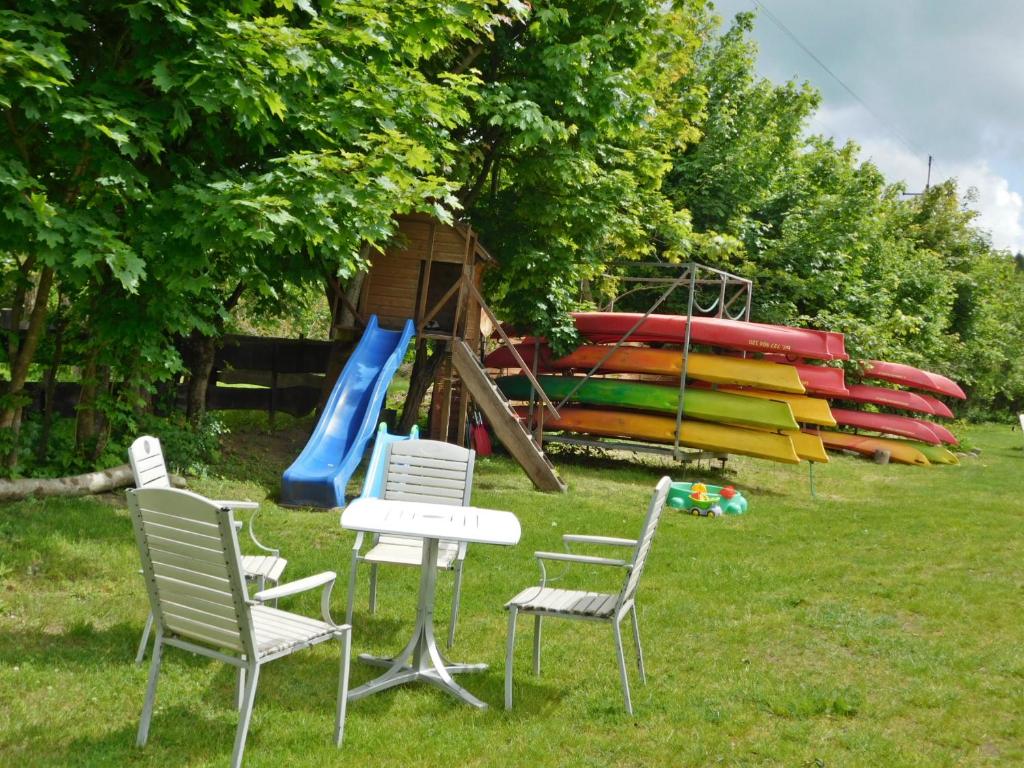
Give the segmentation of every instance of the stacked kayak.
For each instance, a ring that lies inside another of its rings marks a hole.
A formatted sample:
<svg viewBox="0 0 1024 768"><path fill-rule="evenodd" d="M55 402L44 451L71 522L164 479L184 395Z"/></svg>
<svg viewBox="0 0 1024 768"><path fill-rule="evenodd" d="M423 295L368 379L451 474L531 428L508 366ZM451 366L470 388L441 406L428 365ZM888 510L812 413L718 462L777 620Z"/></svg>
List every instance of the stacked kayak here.
<svg viewBox="0 0 1024 768"><path fill-rule="evenodd" d="M862 379L884 382L897 387L862 383L847 385L845 394L837 392L829 395L832 401L831 414L838 426L854 430L854 432L814 431L828 448L872 455L879 451L887 451L893 461L921 466L932 464L958 464L958 458L944 446L957 444L957 438L946 426L924 417L953 418L953 411L937 395L961 399L966 397L959 385L947 377L904 364L881 361L868 361L862 364ZM858 409L837 406L836 400L863 406Z"/></svg>
<svg viewBox="0 0 1024 768"><path fill-rule="evenodd" d="M956 436L934 418L953 418L953 412L939 397L964 398L963 390L950 378L900 363L872 360L860 364L864 383L846 384L844 369L836 361L849 360L842 333L714 318L651 314L587 312L572 315L584 344L564 355L556 355L543 339L527 337L514 346L520 358L536 376L547 397L559 405L559 419L544 418L544 429L659 443L675 443L681 377L686 376L679 441L684 447L753 456L789 463L801 460L827 462L826 448L872 455L884 449L893 461L920 466L958 461L945 446L957 444ZM512 401L527 402L532 394L528 377L518 373L497 378L497 385ZM519 364L510 349L503 347L488 355L484 363L491 369L518 371ZM691 351L684 356L682 349L689 340Z"/></svg>
<svg viewBox="0 0 1024 768"><path fill-rule="evenodd" d="M548 397L559 406L559 419L544 415L543 429L666 444L675 444L682 375L687 378L678 438L681 446L714 452L744 455L792 464L802 460L828 462L828 457L821 439L800 430L801 424L835 426L826 400L809 396L806 382L834 393L845 392L842 369L832 368L820 376L815 365L808 375L785 357L790 354L827 361L847 359L842 334L712 318L686 318L681 316L620 313L577 313L573 318L586 343L565 355L556 356L542 339L525 338L515 348ZM524 402L531 398L531 386L525 374L499 376L495 383L510 400ZM502 347L484 360L488 368L508 370L520 367L510 349ZM714 351L692 351L683 358L688 324L691 345L709 347ZM774 351L781 359L757 359L743 355ZM631 329L627 343L615 346Z"/></svg>

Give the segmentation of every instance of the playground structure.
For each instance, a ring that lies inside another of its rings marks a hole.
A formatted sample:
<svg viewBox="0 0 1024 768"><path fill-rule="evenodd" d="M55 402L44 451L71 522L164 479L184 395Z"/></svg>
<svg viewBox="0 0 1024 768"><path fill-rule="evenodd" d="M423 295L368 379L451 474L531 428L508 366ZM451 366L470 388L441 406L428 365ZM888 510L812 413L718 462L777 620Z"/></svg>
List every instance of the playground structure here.
<svg viewBox="0 0 1024 768"><path fill-rule="evenodd" d="M434 408L432 412L430 438L465 444L470 398L479 406L497 436L541 491L565 491L565 487L554 468L517 419L513 409L488 378L475 352L484 334L500 325L479 291L483 273L494 261L471 227L460 224L445 224L423 215L397 216L398 234L386 249L371 256L371 267L358 283L357 299L337 288L334 295L335 308L342 303L353 326L333 329L332 333L360 334L360 341L341 372L306 448L284 474L281 499L287 504L333 507L345 504L345 487L364 454L368 440L374 433L389 383L412 343L419 353L429 340L445 344L446 357L434 382Z"/></svg>

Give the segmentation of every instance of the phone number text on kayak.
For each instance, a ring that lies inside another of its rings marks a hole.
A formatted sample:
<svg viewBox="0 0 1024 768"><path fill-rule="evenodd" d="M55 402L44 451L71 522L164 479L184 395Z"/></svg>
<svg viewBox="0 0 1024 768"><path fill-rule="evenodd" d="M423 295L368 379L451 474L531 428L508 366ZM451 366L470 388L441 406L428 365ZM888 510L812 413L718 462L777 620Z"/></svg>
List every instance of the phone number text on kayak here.
<svg viewBox="0 0 1024 768"><path fill-rule="evenodd" d="M792 349L792 345L760 341L762 340L748 340L747 344L752 347L760 349L783 352L787 352Z"/></svg>

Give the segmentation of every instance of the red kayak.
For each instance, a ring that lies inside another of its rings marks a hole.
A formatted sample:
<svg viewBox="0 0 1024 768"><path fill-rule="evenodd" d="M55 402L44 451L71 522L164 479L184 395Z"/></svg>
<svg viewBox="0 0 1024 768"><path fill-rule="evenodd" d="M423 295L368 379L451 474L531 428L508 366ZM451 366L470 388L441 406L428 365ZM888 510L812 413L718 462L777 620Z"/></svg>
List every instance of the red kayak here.
<svg viewBox="0 0 1024 768"><path fill-rule="evenodd" d="M928 421L927 424L936 434L943 443L951 445L957 445L958 441L953 433L943 425Z"/></svg>
<svg viewBox="0 0 1024 768"><path fill-rule="evenodd" d="M927 402L932 409L932 414L938 416L951 419L954 418L954 414L948 406L940 400L930 395L921 393L919 396Z"/></svg>
<svg viewBox="0 0 1024 768"><path fill-rule="evenodd" d="M825 360L845 360L849 358L845 350L843 334L816 330L704 317L693 317L690 324L691 342L750 352L777 353L799 358L809 358ZM644 317L638 313L573 313L577 328L582 335L595 342L617 342ZM681 344L685 341L687 320L685 316L652 314L647 317L629 337L629 341Z"/></svg>
<svg viewBox="0 0 1024 768"><path fill-rule="evenodd" d="M789 365L796 369L798 375L808 394L839 398L849 394L845 382L845 373L843 369L820 365L796 362L788 359L786 355L772 354L765 354L763 358L777 363Z"/></svg>
<svg viewBox="0 0 1024 768"><path fill-rule="evenodd" d="M863 374L863 378L880 380L960 399L966 399L966 395L956 382L942 375L919 369L909 365L883 361L867 361Z"/></svg>
<svg viewBox="0 0 1024 768"><path fill-rule="evenodd" d="M844 397L849 393L845 382L845 374L842 368L796 363L791 363L796 370L801 381L809 394L821 395L828 397Z"/></svg>
<svg viewBox="0 0 1024 768"><path fill-rule="evenodd" d="M864 385L848 385L848 394L841 398L849 401L886 406L892 408L934 415L943 415L936 411L933 403L929 402L928 396L902 390ZM942 405L938 400L934 402Z"/></svg>
<svg viewBox="0 0 1024 768"><path fill-rule="evenodd" d="M831 412L836 421L840 425L882 433L906 437L930 444L937 445L942 441L930 423L909 417L890 414L874 413L852 410L832 408Z"/></svg>

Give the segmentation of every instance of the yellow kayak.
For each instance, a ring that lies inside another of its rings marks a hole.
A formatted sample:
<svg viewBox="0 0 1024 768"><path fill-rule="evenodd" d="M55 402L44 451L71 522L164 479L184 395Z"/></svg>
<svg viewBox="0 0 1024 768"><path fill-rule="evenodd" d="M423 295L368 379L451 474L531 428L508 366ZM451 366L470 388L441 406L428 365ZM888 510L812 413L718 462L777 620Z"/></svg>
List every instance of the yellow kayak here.
<svg viewBox="0 0 1024 768"><path fill-rule="evenodd" d="M634 412L573 407L563 407L557 420L545 416L544 429L632 439L663 443L674 443L676 422L674 417ZM683 420L680 432L680 444L687 447L723 453L739 454L793 464L800 462L790 435L693 420ZM526 416L527 408L516 408L519 415Z"/></svg>
<svg viewBox="0 0 1024 768"><path fill-rule="evenodd" d="M781 401L789 404L796 420L802 423L833 427L837 425L827 401L823 399L787 393L752 389L744 389L732 387L720 387L721 390L738 393L746 396Z"/></svg>
<svg viewBox="0 0 1024 768"><path fill-rule="evenodd" d="M792 441L797 455L803 460L824 463L829 463L829 458L827 452L821 438L814 434L805 432L791 431L784 432Z"/></svg>

